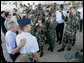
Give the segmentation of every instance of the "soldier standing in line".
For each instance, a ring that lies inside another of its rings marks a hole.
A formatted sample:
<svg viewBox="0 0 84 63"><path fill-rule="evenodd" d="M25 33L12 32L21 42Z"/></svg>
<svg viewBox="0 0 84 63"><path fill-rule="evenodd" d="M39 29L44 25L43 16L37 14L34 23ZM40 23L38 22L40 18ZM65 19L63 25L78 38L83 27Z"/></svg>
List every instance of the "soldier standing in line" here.
<svg viewBox="0 0 84 63"><path fill-rule="evenodd" d="M56 17L53 13L49 22L48 30L49 42L49 46L48 51L49 49L52 53L55 45L55 43L56 31L57 22L55 20Z"/></svg>
<svg viewBox="0 0 84 63"><path fill-rule="evenodd" d="M50 17L49 12L47 9L45 12L45 19L44 23L46 27L46 31L47 30L45 34L46 34L46 37L45 44L47 44L49 40L47 39L49 39L48 35L48 31L49 21Z"/></svg>
<svg viewBox="0 0 84 63"><path fill-rule="evenodd" d="M45 38L46 27L45 26L42 22L42 18L41 17L38 19L38 23L36 23L36 27L35 25L34 30L35 34L34 34L37 38L40 50L40 57L44 56L43 55L43 49Z"/></svg>
<svg viewBox="0 0 84 63"><path fill-rule="evenodd" d="M71 6L71 10L70 8L71 12L67 14L68 21L67 19L66 26L64 32L63 43L61 49L57 50L59 51L57 52L64 51L64 49L67 45L67 50L69 50L70 51L72 46L75 44L76 38L76 33L78 29L79 25L80 15L79 17L80 14L76 11L76 7L74 5L72 8Z"/></svg>

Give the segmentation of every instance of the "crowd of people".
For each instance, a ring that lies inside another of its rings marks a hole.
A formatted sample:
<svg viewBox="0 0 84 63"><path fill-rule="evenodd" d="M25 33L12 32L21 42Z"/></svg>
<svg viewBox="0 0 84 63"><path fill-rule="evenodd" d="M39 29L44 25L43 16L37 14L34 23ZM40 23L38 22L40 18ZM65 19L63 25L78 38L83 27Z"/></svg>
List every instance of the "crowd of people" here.
<svg viewBox="0 0 84 63"><path fill-rule="evenodd" d="M55 42L58 42L60 47L60 44L62 44L61 50L60 48L58 51L59 52L64 51L66 46L68 51L72 50L71 49L75 44L76 40L76 36L77 30L82 31L83 19L83 3L81 3L78 10L77 10L76 6L69 7L71 8L67 10L68 11L64 10L64 4L61 4L58 9L55 2L53 5L40 5L42 4L35 5L35 3L32 4L34 5L30 5L30 3L28 3L28 6L20 4L20 8L19 9L15 9L14 7L14 10L11 15L9 10L9 12L2 11L1 14L1 24L2 32L4 33L5 37L5 42L7 49L8 52L13 62L16 61L16 62L21 61L21 62L25 61L29 61L28 59L30 58L33 62L32 58L36 59L34 61L39 62L39 57L38 53L40 53L40 57L42 57L44 53L44 45L47 44L49 45L48 51L54 52L53 51L55 46ZM21 59L24 58L25 58L26 56L26 59Z"/></svg>

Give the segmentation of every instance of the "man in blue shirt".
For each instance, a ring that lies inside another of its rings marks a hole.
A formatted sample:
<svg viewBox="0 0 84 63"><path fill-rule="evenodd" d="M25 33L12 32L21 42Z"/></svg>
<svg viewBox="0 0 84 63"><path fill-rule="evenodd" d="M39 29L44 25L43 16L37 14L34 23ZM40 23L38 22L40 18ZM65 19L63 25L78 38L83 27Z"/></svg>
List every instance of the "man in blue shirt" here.
<svg viewBox="0 0 84 63"><path fill-rule="evenodd" d="M62 3L60 6L60 10L57 10L56 13L56 20L58 23L56 30L57 38L57 43L59 40L59 44L61 44L62 40L63 33L64 25L64 18L66 15L66 11L63 10L64 6Z"/></svg>
<svg viewBox="0 0 84 63"><path fill-rule="evenodd" d="M12 58L13 63L16 59L18 57L20 48L22 48L23 47L25 43L25 39L21 40L19 46L17 48L16 41L16 31L18 31L18 26L16 22L12 21L11 20L8 24L8 29L9 29L6 34L5 38L5 42L7 49L8 53L9 53L11 60Z"/></svg>

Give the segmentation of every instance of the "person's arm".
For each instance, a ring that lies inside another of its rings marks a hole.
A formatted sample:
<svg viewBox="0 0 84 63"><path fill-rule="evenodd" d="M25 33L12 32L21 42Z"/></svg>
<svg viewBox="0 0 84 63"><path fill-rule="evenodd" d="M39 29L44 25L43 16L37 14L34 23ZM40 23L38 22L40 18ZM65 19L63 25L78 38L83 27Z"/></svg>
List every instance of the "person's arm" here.
<svg viewBox="0 0 84 63"><path fill-rule="evenodd" d="M34 43L32 43L33 47L32 46L32 51L34 55L36 62L39 62L40 61L39 56L37 51L39 51L39 48L38 43L36 37Z"/></svg>
<svg viewBox="0 0 84 63"><path fill-rule="evenodd" d="M62 17L63 20L64 18L63 11L62 13L61 11Z"/></svg>
<svg viewBox="0 0 84 63"><path fill-rule="evenodd" d="M37 52L34 53L34 54L36 62L39 62L40 60Z"/></svg>
<svg viewBox="0 0 84 63"><path fill-rule="evenodd" d="M66 23L68 21L70 13L68 12L70 11L67 11L66 16L64 20Z"/></svg>
<svg viewBox="0 0 84 63"><path fill-rule="evenodd" d="M63 10L60 10L61 16L62 14L62 19L66 18L65 17L62 11Z"/></svg>
<svg viewBox="0 0 84 63"><path fill-rule="evenodd" d="M26 39L22 39L24 40L21 40L19 46L12 51L13 54L17 53L18 51L19 53L20 48L21 48L25 45Z"/></svg>
<svg viewBox="0 0 84 63"><path fill-rule="evenodd" d="M23 15L21 13L17 12L17 15L21 18L23 18Z"/></svg>

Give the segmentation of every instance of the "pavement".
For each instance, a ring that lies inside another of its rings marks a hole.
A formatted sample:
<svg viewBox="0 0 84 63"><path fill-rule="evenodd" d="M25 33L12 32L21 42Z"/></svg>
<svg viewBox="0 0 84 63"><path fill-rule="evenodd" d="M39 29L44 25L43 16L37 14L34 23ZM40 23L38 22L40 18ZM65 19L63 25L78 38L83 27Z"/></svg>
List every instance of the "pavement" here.
<svg viewBox="0 0 84 63"><path fill-rule="evenodd" d="M74 52L81 51L79 50L83 49L83 32L79 32L78 30L77 35L76 40L77 38L74 48L73 46L71 51L67 51L67 50L61 52L57 52L57 50L61 48L61 44L60 46L59 44L55 42L55 47L53 52L51 52L47 50L48 48L48 44L45 44L44 47L44 53L43 57L40 57L40 62L69 62L70 57L76 53ZM3 42L2 45L4 56L7 62L12 62L7 52L6 46L4 42L4 36L1 30L1 38Z"/></svg>

